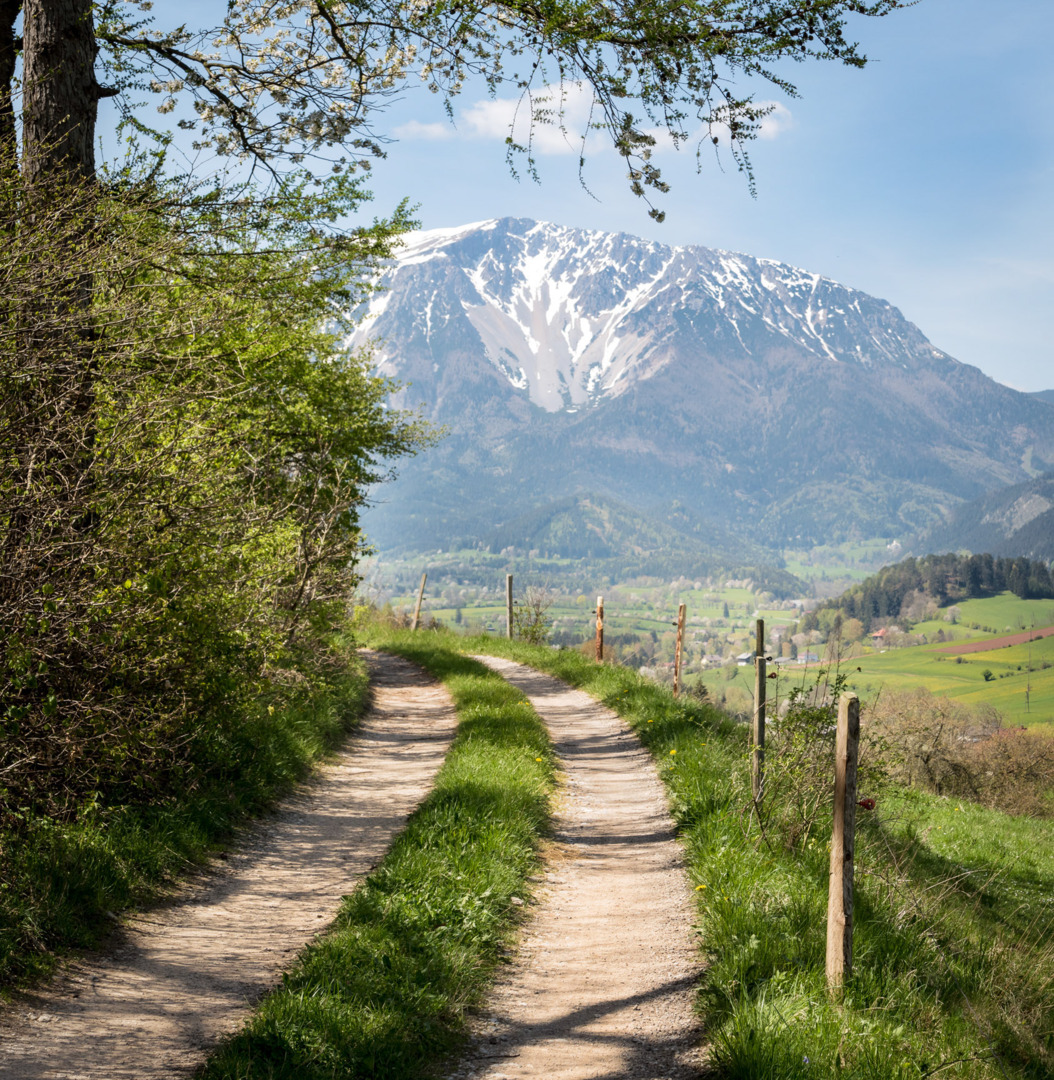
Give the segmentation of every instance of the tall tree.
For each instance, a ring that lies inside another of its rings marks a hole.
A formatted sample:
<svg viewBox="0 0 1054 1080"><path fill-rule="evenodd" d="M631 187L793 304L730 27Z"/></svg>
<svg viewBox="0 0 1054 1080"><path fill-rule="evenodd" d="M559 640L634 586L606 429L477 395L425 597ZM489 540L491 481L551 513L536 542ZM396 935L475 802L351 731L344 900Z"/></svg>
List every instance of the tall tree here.
<svg viewBox="0 0 1054 1080"><path fill-rule="evenodd" d="M0 172L16 168L16 122L14 104L14 80L21 43L16 34L16 23L21 10L22 0L0 0Z"/></svg>

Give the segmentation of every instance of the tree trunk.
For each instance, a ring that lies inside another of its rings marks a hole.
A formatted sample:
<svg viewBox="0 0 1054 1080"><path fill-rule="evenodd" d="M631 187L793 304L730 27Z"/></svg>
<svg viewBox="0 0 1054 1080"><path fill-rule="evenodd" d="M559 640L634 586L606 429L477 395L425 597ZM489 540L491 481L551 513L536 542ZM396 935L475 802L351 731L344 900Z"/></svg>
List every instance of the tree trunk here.
<svg viewBox="0 0 1054 1080"><path fill-rule="evenodd" d="M94 64L98 49L95 37L91 0L25 0L23 26L23 173L31 185L41 180L91 181L95 174L94 147L95 125L101 89L95 77Z"/></svg>
<svg viewBox="0 0 1054 1080"><path fill-rule="evenodd" d="M95 184L94 137L98 100L104 93L94 76L96 46L91 0L23 0L21 184L10 171L9 228L18 232L18 245L32 264L15 273L16 294L9 297L16 352L7 359L17 374L17 389L4 404L17 463L12 480L23 495L20 506L10 512L0 554L1 589L29 587L14 571L35 543L40 550L34 564L42 581L78 562L73 552L84 544L94 520L92 487L95 434L96 333L92 315L94 280L92 269ZM0 0L0 12L17 17L16 0Z"/></svg>

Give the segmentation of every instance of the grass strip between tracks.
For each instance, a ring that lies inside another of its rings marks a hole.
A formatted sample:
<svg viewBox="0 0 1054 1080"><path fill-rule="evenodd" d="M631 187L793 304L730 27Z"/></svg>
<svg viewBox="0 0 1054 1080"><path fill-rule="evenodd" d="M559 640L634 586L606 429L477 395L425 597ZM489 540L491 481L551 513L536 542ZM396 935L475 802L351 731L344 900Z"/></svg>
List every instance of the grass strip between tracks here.
<svg viewBox="0 0 1054 1080"><path fill-rule="evenodd" d="M533 647L488 636L460 640L460 648L510 657L548 672L589 693L622 715L654 756L670 796L699 907L698 929L709 966L698 998L711 1047L713 1076L741 1080L794 1080L838 1076L853 1080L917 1080L931 1076L1006 1080L1054 1074L1054 822L1006 815L912 790L882 789L874 811L858 816L854 972L841 1007L828 1001L824 983L830 818L820 818L813 840L793 849L767 844L751 818L747 730L711 706L683 698L623 667L596 664L575 651Z"/></svg>
<svg viewBox="0 0 1054 1080"><path fill-rule="evenodd" d="M548 830L555 764L546 730L521 693L432 634L379 636L372 644L404 656L443 680L455 699L459 730L430 795L413 815L381 865L346 901L330 930L307 948L280 988L265 998L245 1029L213 1055L200 1080L326 1080L383 1077L387 1080L421 1080L463 1041L465 1010L480 998L513 935L530 888L527 879L538 865L538 846Z"/></svg>

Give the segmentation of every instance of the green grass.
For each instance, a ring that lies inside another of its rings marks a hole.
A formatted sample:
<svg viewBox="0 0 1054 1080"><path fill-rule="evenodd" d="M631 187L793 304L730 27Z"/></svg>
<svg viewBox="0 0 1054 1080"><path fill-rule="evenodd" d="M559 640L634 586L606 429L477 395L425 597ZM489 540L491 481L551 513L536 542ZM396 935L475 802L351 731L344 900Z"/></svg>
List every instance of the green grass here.
<svg viewBox="0 0 1054 1080"><path fill-rule="evenodd" d="M935 694L959 700L972 705L989 705L999 710L1009 723L1054 728L1054 636L1031 642L1031 657L1028 644L966 654L960 658L939 652L940 646L916 646L855 658L845 664L853 688L867 698L883 688L910 689L921 686ZM992 671L994 678L986 681L983 672ZM1028 686L1030 690L1026 703L1025 691ZM1032 672L1027 671L1031 658Z"/></svg>
<svg viewBox="0 0 1054 1080"><path fill-rule="evenodd" d="M954 627L942 620L933 620L914 627L913 632L933 636L942 628L946 634L954 634L955 641L877 651L869 649L844 661L841 669L848 675L850 687L868 701L885 690L911 690L921 686L935 695L958 699L971 706L986 705L1000 710L1009 725L1021 724L1054 733L1054 636L1030 643L955 656L940 651L949 645L973 643L1018 632L1021 621L1029 627L1034 616L1037 628L1054 624L1045 620L1054 616L1052 601L1023 601L1009 594L991 598L959 604L964 620ZM732 711L749 710L752 692L752 671L745 667L729 681L724 670L711 670L700 677L715 700L725 700ZM794 664L780 669L777 690L783 695L809 674ZM990 628L990 633L964 624L968 620ZM822 657L826 646L818 645L811 648ZM989 669L995 678L986 681L982 672Z"/></svg>
<svg viewBox="0 0 1054 1080"><path fill-rule="evenodd" d="M883 687L908 690L921 685L936 695L951 697L971 705L988 705L1001 711L1009 724L1022 724L1054 731L1054 638L1044 638L1027 644L970 653L957 658L941 651L941 644L894 649L853 659L847 665L854 688L868 697ZM966 601L959 604L960 622L953 629L957 641L974 642L1015 634L1032 627L1041 628L1054 624L1054 602L1047 600L1023 600L1008 592L994 597ZM947 623L936 621L918 625L913 632L934 635L937 629L950 630ZM986 681L982 672L989 669L995 678Z"/></svg>
<svg viewBox="0 0 1054 1080"><path fill-rule="evenodd" d="M995 634L1015 633L1029 628L1034 624L1038 628L1054 625L1054 600L1023 600L1010 592L1004 592L998 596L964 601L957 605L960 611L961 622L966 625L974 624L990 627Z"/></svg>
<svg viewBox="0 0 1054 1080"><path fill-rule="evenodd" d="M856 1080L913 1080L934 1075L988 1080L1051 1076L1054 1060L1054 822L1020 819L914 792L876 792L877 810L861 814L858 835L854 971L842 1007L831 1004L825 992L824 969L828 858L823 832L800 850L766 844L744 809L749 805L746 731L714 709L680 699L624 668L594 665L580 655L478 638L469 647L514 656L584 689L623 715L655 757L671 798L699 907L699 933L709 964L699 999L718 1077L747 1080L842 1076Z"/></svg>
<svg viewBox="0 0 1054 1080"><path fill-rule="evenodd" d="M344 672L318 679L312 690L295 693L276 709L258 701L252 714L242 717L223 747L225 759L206 772L204 782L162 803L88 807L75 823L58 822L42 816L24 816L0 829L0 988L9 989L46 976L54 967L56 957L69 949L97 946L112 929L114 914L158 900L192 865L202 862L228 842L236 825L267 807L343 739L367 705L368 682L364 668L351 654L344 654Z"/></svg>
<svg viewBox="0 0 1054 1080"><path fill-rule="evenodd" d="M412 817L383 863L345 902L327 935L308 948L278 990L265 999L247 1027L211 1059L200 1080L328 1080L382 1077L386 1080L414 1080L434 1074L444 1057L463 1042L465 1010L481 997L513 934L523 908L513 901L529 897L528 877L538 864L538 847L547 829L555 766L546 731L522 695L481 665L443 646L453 638L402 633L379 638L373 643L407 657L443 679L454 697L460 719L457 736L429 797Z"/></svg>

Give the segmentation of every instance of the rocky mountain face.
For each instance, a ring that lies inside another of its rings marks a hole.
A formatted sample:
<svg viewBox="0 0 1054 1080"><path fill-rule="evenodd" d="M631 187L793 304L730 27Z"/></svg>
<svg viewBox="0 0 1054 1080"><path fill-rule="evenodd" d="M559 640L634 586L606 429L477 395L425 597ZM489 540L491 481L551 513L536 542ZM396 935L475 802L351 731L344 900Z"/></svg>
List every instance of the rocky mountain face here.
<svg viewBox="0 0 1054 1080"><path fill-rule="evenodd" d="M1048 562L1054 561L1054 473L986 495L957 508L948 522L927 532L913 544L916 548L936 552L966 550L1010 557L1024 556L1031 559Z"/></svg>
<svg viewBox="0 0 1054 1080"><path fill-rule="evenodd" d="M397 400L447 428L440 446L401 467L399 480L381 489L365 526L382 550L442 548L487 542L556 500L594 497L622 505L730 554L747 539L752 551L867 536L903 536L942 523L958 504L1054 468L1054 411L1046 401L1003 386L943 353L886 301L778 262L697 247L670 247L620 234L592 232L505 218L456 229L415 233L387 273L352 343L376 339L378 368L407 385Z"/></svg>

